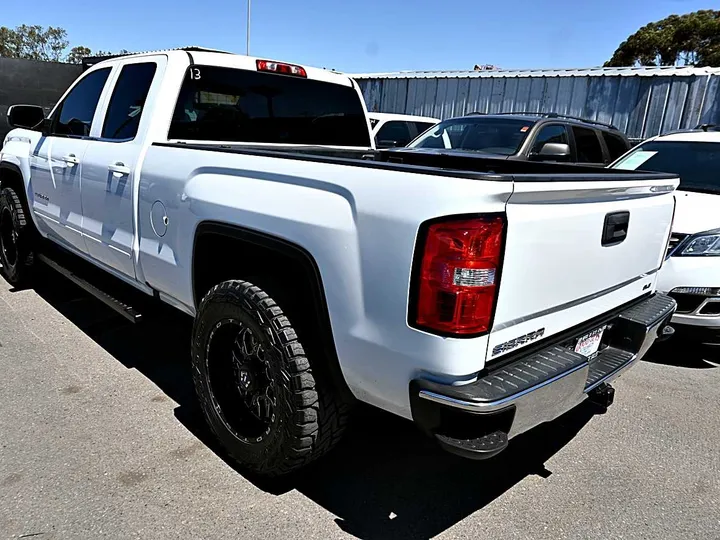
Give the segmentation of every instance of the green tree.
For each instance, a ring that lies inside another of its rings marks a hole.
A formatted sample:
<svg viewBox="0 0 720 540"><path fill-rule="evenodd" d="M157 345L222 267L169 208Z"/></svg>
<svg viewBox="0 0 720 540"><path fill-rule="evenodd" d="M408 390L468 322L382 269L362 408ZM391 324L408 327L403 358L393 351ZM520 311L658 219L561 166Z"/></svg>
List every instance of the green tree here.
<svg viewBox="0 0 720 540"><path fill-rule="evenodd" d="M81 63L84 57L95 56L111 56L115 54L129 54L126 50L115 53L100 51L94 53L88 48L84 46L75 46L66 53L69 45L65 29L50 26L47 29L38 25L22 25L13 29L6 27L0 27L0 57L4 57L58 62L63 61L77 64Z"/></svg>
<svg viewBox="0 0 720 540"><path fill-rule="evenodd" d="M0 27L0 56L48 61L59 61L63 60L63 54L68 45L67 34L64 29L51 26L47 28L37 25L22 25L12 29L5 27Z"/></svg>
<svg viewBox="0 0 720 540"><path fill-rule="evenodd" d="M92 55L92 51L88 48L83 46L77 46L72 48L66 58L66 62L74 64L78 64L82 63L83 58L88 57Z"/></svg>
<svg viewBox="0 0 720 540"><path fill-rule="evenodd" d="M605 63L605 67L633 66L637 65L654 66L690 65L695 66L720 66L720 10L702 10L683 15L672 15L662 20L651 23L641 28L619 46L609 61Z"/></svg>

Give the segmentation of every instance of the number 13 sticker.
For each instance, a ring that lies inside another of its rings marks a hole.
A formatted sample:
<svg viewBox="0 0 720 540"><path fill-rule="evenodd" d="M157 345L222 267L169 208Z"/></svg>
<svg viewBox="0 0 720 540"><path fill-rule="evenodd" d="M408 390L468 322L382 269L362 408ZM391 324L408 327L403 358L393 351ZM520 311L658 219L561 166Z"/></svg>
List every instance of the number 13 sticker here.
<svg viewBox="0 0 720 540"><path fill-rule="evenodd" d="M200 80L201 78L201 70L198 68L191 67L190 70L190 78L193 80Z"/></svg>

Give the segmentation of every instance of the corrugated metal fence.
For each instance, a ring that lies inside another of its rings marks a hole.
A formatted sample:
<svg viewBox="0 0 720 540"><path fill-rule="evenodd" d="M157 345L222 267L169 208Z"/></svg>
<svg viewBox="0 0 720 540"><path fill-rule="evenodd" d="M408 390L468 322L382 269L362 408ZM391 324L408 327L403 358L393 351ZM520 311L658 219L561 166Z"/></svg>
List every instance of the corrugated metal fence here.
<svg viewBox="0 0 720 540"><path fill-rule="evenodd" d="M466 72L409 72L354 75L361 88L369 111L421 115L444 119L473 112L493 113L502 112L555 112L613 124L632 138L644 138L675 130L692 128L701 123L720 123L720 68L659 67L655 68L604 68L577 70L510 70Z"/></svg>

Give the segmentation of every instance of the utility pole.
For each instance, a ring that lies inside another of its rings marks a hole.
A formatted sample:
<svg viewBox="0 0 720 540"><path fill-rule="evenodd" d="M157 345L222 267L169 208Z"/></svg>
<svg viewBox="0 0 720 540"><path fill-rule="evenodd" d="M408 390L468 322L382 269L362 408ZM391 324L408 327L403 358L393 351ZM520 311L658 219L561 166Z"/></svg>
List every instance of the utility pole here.
<svg viewBox="0 0 720 540"><path fill-rule="evenodd" d="M249 55L250 51L250 29L251 7L251 0L247 0L247 13L246 36L246 55L250 56Z"/></svg>

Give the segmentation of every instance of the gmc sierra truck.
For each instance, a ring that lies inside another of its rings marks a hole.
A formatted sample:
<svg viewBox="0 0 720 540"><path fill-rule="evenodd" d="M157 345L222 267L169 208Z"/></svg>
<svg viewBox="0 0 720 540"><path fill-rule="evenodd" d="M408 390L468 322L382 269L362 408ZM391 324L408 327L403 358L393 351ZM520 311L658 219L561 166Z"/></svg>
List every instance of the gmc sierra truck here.
<svg viewBox="0 0 720 540"><path fill-rule="evenodd" d="M195 49L129 56L98 63L79 77L46 119L41 108L19 105L9 109L10 132L0 154L0 252L4 275L11 284L30 283L33 266L45 262L135 321L139 310L71 267L75 261L106 281L117 280L194 318L191 348L194 383L207 422L229 454L254 473L272 476L294 471L327 452L340 439L351 405L360 400L411 420L448 450L472 458L488 458L505 449L511 438L562 414L588 398L607 406L613 398L611 380L643 356L655 339L669 333L676 302L654 290L670 235L677 178L671 175L547 163L515 162L444 150L375 150L364 101L354 80L342 74L293 64Z"/></svg>

